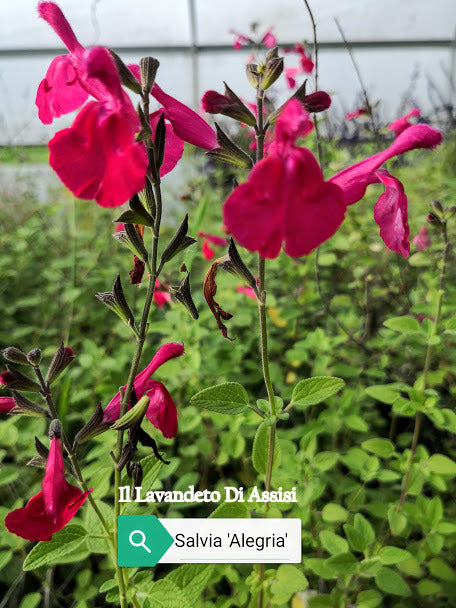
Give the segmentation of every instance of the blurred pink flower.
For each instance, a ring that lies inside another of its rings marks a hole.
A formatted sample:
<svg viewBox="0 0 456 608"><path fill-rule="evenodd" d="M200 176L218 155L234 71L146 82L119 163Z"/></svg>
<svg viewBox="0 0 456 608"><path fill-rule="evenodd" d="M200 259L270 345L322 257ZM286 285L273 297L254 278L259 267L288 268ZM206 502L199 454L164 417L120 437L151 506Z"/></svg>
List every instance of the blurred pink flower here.
<svg viewBox="0 0 456 608"><path fill-rule="evenodd" d="M400 117L394 121L388 126L388 130L394 132L395 137L401 134L404 130L408 128L413 125L408 121L412 117L420 115L420 110L414 107L409 113L405 115Z"/></svg>
<svg viewBox="0 0 456 608"><path fill-rule="evenodd" d="M358 117L369 114L368 110L362 107L355 110L356 111L346 113L345 118L347 120L351 120Z"/></svg>
<svg viewBox="0 0 456 608"><path fill-rule="evenodd" d="M202 249L203 257L207 260L212 260L215 256L215 252L210 246L210 244L217 246L225 246L229 243L225 238L199 231L197 235L204 238L202 245Z"/></svg>
<svg viewBox="0 0 456 608"><path fill-rule="evenodd" d="M160 308L167 303L171 301L171 294L167 290L167 286L161 283L157 277L155 284L155 289L153 299L156 305ZM163 287L165 289L160 289Z"/></svg>
<svg viewBox="0 0 456 608"><path fill-rule="evenodd" d="M254 291L252 287L250 286L238 286L237 289L238 292L244 294L249 298L255 300L257 299Z"/></svg>
<svg viewBox="0 0 456 608"><path fill-rule="evenodd" d="M273 27L270 27L265 33L262 39L262 42L266 48L272 48L276 46L277 46L277 40L274 34L272 33Z"/></svg>
<svg viewBox="0 0 456 608"><path fill-rule="evenodd" d="M428 230L426 226L423 226L419 231L419 233L414 237L412 241L417 247L418 251L424 250L430 247L431 243L428 234Z"/></svg>

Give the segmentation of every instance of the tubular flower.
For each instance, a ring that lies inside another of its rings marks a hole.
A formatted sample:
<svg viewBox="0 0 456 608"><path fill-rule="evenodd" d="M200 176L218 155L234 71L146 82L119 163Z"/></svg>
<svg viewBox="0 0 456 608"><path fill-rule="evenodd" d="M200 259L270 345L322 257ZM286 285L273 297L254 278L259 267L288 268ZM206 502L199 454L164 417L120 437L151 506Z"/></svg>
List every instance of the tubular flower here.
<svg viewBox="0 0 456 608"><path fill-rule="evenodd" d="M167 303L171 301L171 294L166 290L168 286L161 283L157 277L155 284L155 288L154 292L153 299L157 307L161 308ZM164 288L166 289L159 289Z"/></svg>
<svg viewBox="0 0 456 608"><path fill-rule="evenodd" d="M215 256L215 252L210 246L210 244L217 246L224 246L228 244L228 242L225 238L210 234L199 231L197 236L205 238L202 244L202 251L203 255L206 260L212 260Z"/></svg>
<svg viewBox="0 0 456 608"><path fill-rule="evenodd" d="M65 480L64 471L64 464L60 439L54 436L51 440L50 448L46 466L46 470L41 491L27 502L26 506L15 510L8 514L5 519L5 526L11 532L30 541L46 541L51 540L53 534L62 529L74 516L92 490L84 492L75 486L71 485Z"/></svg>
<svg viewBox="0 0 456 608"><path fill-rule="evenodd" d="M291 99L277 121L274 139L266 158L256 164L245 183L240 185L226 200L223 208L225 225L238 242L251 251L258 251L261 256L267 258L277 257L284 242L284 252L292 257L298 257L309 253L334 234L344 218L346 207L360 200L364 195L368 184L383 183L386 188L374 207L374 217L380 228L380 235L388 248L406 257L409 253L407 213L407 201L402 184L395 178L379 168L387 160L399 154L418 148L435 148L442 140L441 133L425 124L413 125L401 134L389 148L342 171L325 182L315 158L308 149L297 147L294 143L296 138L309 132L311 125L306 112L297 100Z"/></svg>
<svg viewBox="0 0 456 608"><path fill-rule="evenodd" d="M419 231L419 233L414 237L412 241L416 246L419 251L425 250L431 246L430 240L428 236L428 230L426 226L423 226Z"/></svg>
<svg viewBox="0 0 456 608"><path fill-rule="evenodd" d="M399 118L394 121L388 126L388 130L394 132L395 137L398 137L401 133L412 125L409 121L409 119L415 116L420 116L420 109L414 108L407 114Z"/></svg>
<svg viewBox="0 0 456 608"><path fill-rule="evenodd" d="M16 405L13 398L11 397L0 397L0 413L9 413Z"/></svg>
<svg viewBox="0 0 456 608"><path fill-rule="evenodd" d="M121 205L144 187L147 158L143 144L135 142L135 134L141 129L139 119L127 94L123 91L117 69L108 50L101 47L86 50L81 46L59 7L52 2L41 2L38 6L39 15L48 22L71 53L55 58L39 87L36 100L40 119L45 123L50 123L53 118L76 109L91 95L98 101L90 101L84 105L70 128L59 131L49 143L50 164L64 184L79 198L94 199L102 207L113 207Z"/></svg>
<svg viewBox="0 0 456 608"><path fill-rule="evenodd" d="M161 431L166 438L175 437L177 432L177 409L166 387L160 382L150 379L155 371L164 363L173 358L179 357L184 354L184 345L180 343L168 343L161 346L148 365L136 377L134 381L134 388L138 401L145 393L150 399L150 403L145 415L155 427ZM121 396L119 391L105 408L100 432L108 427L120 417Z"/></svg>
<svg viewBox="0 0 456 608"><path fill-rule="evenodd" d="M229 232L249 251L258 251L263 258L274 258L278 256L283 242L285 252L292 257L298 257L308 253L332 235L344 219L345 206L341 189L324 181L322 173L314 156L308 149L297 147L294 142L296 138L309 132L313 126L306 111L297 100L291 99L281 113L276 125L275 140L269 149L268 156L256 164L245 183L240 185L226 200L223 208L224 222Z"/></svg>
<svg viewBox="0 0 456 608"><path fill-rule="evenodd" d="M144 187L147 167L147 158L143 144L135 142L135 133L140 130L140 122L129 98L122 88L115 64L108 50L102 47L95 47L85 52L82 64L83 72L87 81L97 81L99 88L103 90L103 99L99 101L90 101L81 109L72 126L57 133L49 143L50 157L49 162L62 181L78 198L93 199L102 207L115 207L121 205Z"/></svg>
<svg viewBox="0 0 456 608"><path fill-rule="evenodd" d="M365 108L361 107L363 108L357 108L355 111L346 113L345 118L347 120L351 120L358 117L369 114L369 111Z"/></svg>

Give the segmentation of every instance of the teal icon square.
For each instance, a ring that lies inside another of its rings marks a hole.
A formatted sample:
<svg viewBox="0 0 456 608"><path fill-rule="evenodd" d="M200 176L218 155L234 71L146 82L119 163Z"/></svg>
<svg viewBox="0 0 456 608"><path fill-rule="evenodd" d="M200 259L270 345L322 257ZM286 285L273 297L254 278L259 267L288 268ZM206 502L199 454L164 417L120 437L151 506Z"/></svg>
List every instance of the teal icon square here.
<svg viewBox="0 0 456 608"><path fill-rule="evenodd" d="M120 515L118 518L118 565L122 567L149 566L155 566L174 542L173 538L156 516L152 515Z"/></svg>

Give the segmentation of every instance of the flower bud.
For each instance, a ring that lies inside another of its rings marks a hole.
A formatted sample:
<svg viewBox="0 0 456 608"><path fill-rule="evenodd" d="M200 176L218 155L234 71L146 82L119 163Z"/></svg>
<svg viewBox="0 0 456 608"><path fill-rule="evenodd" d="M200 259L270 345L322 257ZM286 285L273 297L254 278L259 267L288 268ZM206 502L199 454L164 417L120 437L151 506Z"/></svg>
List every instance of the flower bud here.
<svg viewBox="0 0 456 608"><path fill-rule="evenodd" d="M15 406L10 412L11 414L18 415L23 415L33 417L46 417L50 418L50 415L48 411L39 405L29 400L21 394L13 390L12 392L12 396L14 400Z"/></svg>
<svg viewBox="0 0 456 608"><path fill-rule="evenodd" d="M256 126L256 118L249 109L235 93L225 84L225 94L223 95L215 91L207 91L203 96L201 101L203 109L209 113L216 114L220 113L250 126Z"/></svg>
<svg viewBox="0 0 456 608"><path fill-rule="evenodd" d="M266 56L266 58L265 60L266 64L271 60L275 59L279 57L278 50L278 46L275 46L269 50Z"/></svg>
<svg viewBox="0 0 456 608"><path fill-rule="evenodd" d="M11 389L23 390L33 392L40 392L40 386L34 381L27 376L16 370L7 366L7 371L3 372L0 376L0 387L3 386Z"/></svg>
<svg viewBox="0 0 456 608"><path fill-rule="evenodd" d="M331 104L331 99L328 93L324 91L316 91L310 94L303 97L302 102L306 110L314 113L321 112L329 108Z"/></svg>
<svg viewBox="0 0 456 608"><path fill-rule="evenodd" d="M0 351L5 359L11 362L19 364L28 364L27 356L19 349L15 347L8 347Z"/></svg>
<svg viewBox="0 0 456 608"><path fill-rule="evenodd" d="M155 219L156 213L156 204L154 195L153 188L150 178L146 174L146 185L144 189L140 192L138 194L141 202L144 206L149 212L151 217Z"/></svg>
<svg viewBox="0 0 456 608"><path fill-rule="evenodd" d="M120 279L120 275L118 274L113 286L112 292L97 293L95 297L104 304L111 310L125 323L130 327L135 327L135 322L133 314L125 298Z"/></svg>
<svg viewBox="0 0 456 608"><path fill-rule="evenodd" d="M114 430L119 430L123 431L129 429L137 424L141 424L143 418L148 408L150 403L150 399L146 394L138 401L135 406L130 408L124 415L111 425L110 428Z"/></svg>
<svg viewBox="0 0 456 608"><path fill-rule="evenodd" d="M104 413L100 403L98 403L94 413L87 423L80 430L75 436L73 444L73 450L75 450L78 444L84 443L90 439L105 431L110 427L110 423L103 423L103 417Z"/></svg>
<svg viewBox="0 0 456 608"><path fill-rule="evenodd" d="M441 203L437 200L433 200L432 202L431 200L431 206L436 214L441 214L445 211L444 210Z"/></svg>
<svg viewBox="0 0 456 608"><path fill-rule="evenodd" d="M190 314L194 320L199 319L199 314L197 309L192 298L188 271L184 279L183 279L178 287L170 287L169 290L170 294L177 300L183 304Z"/></svg>
<svg viewBox="0 0 456 608"><path fill-rule="evenodd" d="M42 351L38 348L37 348L30 350L27 354L27 359L29 363L33 366L37 366L40 364L42 356Z"/></svg>
<svg viewBox="0 0 456 608"><path fill-rule="evenodd" d="M219 159L230 164L244 168L249 169L253 166L252 158L240 148L228 137L216 122L217 140L219 146L207 152L206 154Z"/></svg>
<svg viewBox="0 0 456 608"><path fill-rule="evenodd" d="M45 380L47 384L52 384L57 378L66 368L72 361L74 357L72 349L68 347L64 347L63 341L55 353L47 372Z"/></svg>
<svg viewBox="0 0 456 608"><path fill-rule="evenodd" d="M135 255L142 261L147 262L149 257L144 245L144 243L140 235L136 231L133 224L126 223L124 226L124 231L120 231L113 234L113 237L129 249Z"/></svg>
<svg viewBox="0 0 456 608"><path fill-rule="evenodd" d="M258 65L256 64L247 64L246 67L246 75L249 82L255 89L257 89L260 83L261 77L260 73L258 71Z"/></svg>
<svg viewBox="0 0 456 608"><path fill-rule="evenodd" d="M54 438L61 439L62 435L62 427L60 421L57 419L53 419L50 424L48 434L50 441Z"/></svg>
<svg viewBox="0 0 456 608"><path fill-rule="evenodd" d="M122 84L137 94L141 94L141 86L130 70L123 61L112 49L108 49L115 62Z"/></svg>
<svg viewBox="0 0 456 608"><path fill-rule="evenodd" d="M242 281L247 283L255 292L257 295L257 286L255 278L243 261L236 247L234 240L231 237L227 259L220 263L220 267L224 270L239 277Z"/></svg>
<svg viewBox="0 0 456 608"><path fill-rule="evenodd" d="M188 229L188 215L187 213L180 226L171 240L167 245L164 250L161 257L161 263L164 264L168 262L180 252L197 242L195 238L187 235Z"/></svg>
<svg viewBox="0 0 456 608"><path fill-rule="evenodd" d="M114 222L120 222L126 224L131 224L142 225L151 227L154 223L153 219L143 206L138 195L136 193L129 202L130 209L123 212Z"/></svg>
<svg viewBox="0 0 456 608"><path fill-rule="evenodd" d="M268 89L279 77L282 74L284 65L283 58L278 57L269 60L266 64L261 81L261 88L264 90Z"/></svg>
<svg viewBox="0 0 456 608"><path fill-rule="evenodd" d="M141 81L142 89L144 94L149 95L152 89L154 84L157 71L160 64L158 60L152 57L142 57L139 62L141 77Z"/></svg>
<svg viewBox="0 0 456 608"><path fill-rule="evenodd" d="M49 453L49 449L35 436L35 446L37 453L31 460L27 462L27 466L33 466L41 468L45 468Z"/></svg>

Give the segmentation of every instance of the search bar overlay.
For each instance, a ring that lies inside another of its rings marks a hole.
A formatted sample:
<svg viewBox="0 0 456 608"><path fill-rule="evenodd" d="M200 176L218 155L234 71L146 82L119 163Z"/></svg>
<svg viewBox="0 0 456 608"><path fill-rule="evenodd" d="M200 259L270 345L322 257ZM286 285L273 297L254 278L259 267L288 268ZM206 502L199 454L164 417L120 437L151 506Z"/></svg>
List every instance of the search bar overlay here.
<svg viewBox="0 0 456 608"><path fill-rule="evenodd" d="M152 515L121 515L118 519L118 540L119 566L153 566L159 563L301 563L301 519L199 519L195 518L181 519L159 519Z"/></svg>

